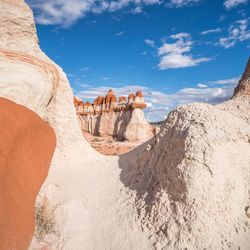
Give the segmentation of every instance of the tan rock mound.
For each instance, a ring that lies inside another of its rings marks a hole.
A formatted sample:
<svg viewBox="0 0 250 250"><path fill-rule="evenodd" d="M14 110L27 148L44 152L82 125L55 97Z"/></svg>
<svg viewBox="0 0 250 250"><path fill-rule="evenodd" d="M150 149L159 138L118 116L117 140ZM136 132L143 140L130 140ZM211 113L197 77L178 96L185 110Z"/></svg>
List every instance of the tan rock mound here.
<svg viewBox="0 0 250 250"><path fill-rule="evenodd" d="M129 120L124 133L124 138L129 141L145 141L152 137L153 135L153 129L151 126L146 120L144 116L143 111L139 108L134 108L132 114L130 120Z"/></svg>
<svg viewBox="0 0 250 250"><path fill-rule="evenodd" d="M48 173L49 167L55 148L55 135L52 128L47 124L35 113L23 106L18 105L11 101L0 97L0 127L1 131L0 136L0 229L0 250L27 249L32 238L35 224L34 211L35 199Z"/></svg>
<svg viewBox="0 0 250 250"><path fill-rule="evenodd" d="M159 134L147 143L124 156L120 156L120 165L122 169L121 178L124 183L130 190L134 190L134 202L138 212L138 218L146 231L150 231L152 242L156 249L250 249L250 225L247 211L250 204L250 102L248 91L250 85L248 73L250 69L249 63L245 72L236 89L234 99L216 106L199 103L184 105L171 112L161 128Z"/></svg>

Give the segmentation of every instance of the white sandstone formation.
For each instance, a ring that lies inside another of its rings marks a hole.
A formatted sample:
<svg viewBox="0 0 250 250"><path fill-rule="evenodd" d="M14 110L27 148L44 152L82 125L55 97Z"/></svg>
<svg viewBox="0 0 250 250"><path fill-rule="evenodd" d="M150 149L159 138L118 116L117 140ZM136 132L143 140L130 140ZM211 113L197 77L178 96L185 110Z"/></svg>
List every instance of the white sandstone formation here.
<svg viewBox="0 0 250 250"><path fill-rule="evenodd" d="M132 112L131 117L129 120L124 133L124 138L129 141L145 141L148 139L152 137L153 131L153 130L150 124L147 122L141 109L137 108L134 108Z"/></svg>
<svg viewBox="0 0 250 250"><path fill-rule="evenodd" d="M81 135L74 106L72 102L73 96L66 77L62 70L44 55L39 49L31 11L22 0L1 0L0 5L0 21L8 24L8 31L1 25L0 38L0 95L25 105L36 112L55 129L57 140L57 145L48 176L37 199L37 206L45 196L48 200L48 206L56 207L54 213L55 229L42 240L33 239L29 249L72 249L76 250L131 249L138 250L155 249L250 249L250 222L248 214L250 203L250 104L249 87L249 68L247 68L232 100L217 106L196 103L179 107L170 113L157 136L126 155L110 157L101 155L91 148ZM41 93L35 91L39 80ZM21 84L27 90L19 92ZM9 75L18 73L18 79Z"/></svg>
<svg viewBox="0 0 250 250"><path fill-rule="evenodd" d="M141 91L138 91L135 96L132 92L128 97L128 101L126 101L126 97L121 96L118 101L111 88L105 97L99 96L95 99L93 105L89 102L84 103L78 98L74 96L74 103L78 117L80 126L83 132L87 132L97 136L110 136L120 141L126 140L131 141L139 141L144 142L153 137L153 128L146 120L144 116L143 109L147 107Z"/></svg>

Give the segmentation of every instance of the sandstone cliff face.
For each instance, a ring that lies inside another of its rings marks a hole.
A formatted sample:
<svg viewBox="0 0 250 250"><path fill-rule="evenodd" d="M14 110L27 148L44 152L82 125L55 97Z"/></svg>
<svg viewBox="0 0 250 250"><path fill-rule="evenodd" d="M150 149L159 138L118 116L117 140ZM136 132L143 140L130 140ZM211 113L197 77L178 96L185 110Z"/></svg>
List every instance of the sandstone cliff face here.
<svg viewBox="0 0 250 250"><path fill-rule="evenodd" d="M95 156L95 152L87 143L83 148L85 142L82 137L72 101L73 95L66 77L62 70L49 59L39 48L32 12L23 0L4 0L0 2L0 19L1 23L0 34L0 96L16 102L18 104L23 105L33 111L54 128L57 140L57 145L52 164L52 168L62 165L57 162L64 157L65 153L71 151L72 147L79 148L79 151L91 151ZM16 244L18 249L27 249L29 244L34 227L34 202L37 194L46 176L50 159L42 166L47 156L37 143L44 147L44 150L49 149L51 138L45 134L46 126L43 127L39 122L35 122L36 129L30 124L33 134L29 131L27 131L25 126L29 125L25 117L27 116L33 121L33 115L27 115L25 110L19 114L23 116L13 116L9 125L6 119L10 118L1 112L0 118L5 120L1 129L3 137L10 127L17 131L14 139L19 137L22 141L17 143L17 149L8 147L8 141L3 140L2 146L16 155L3 155L5 162L9 162L8 165L3 165L5 171L1 177L3 181L7 179L12 187L1 187L1 202L0 206L1 216L1 242L0 246L5 250L10 246L12 250ZM18 177L13 168L18 166ZM72 133L65 133L69 126ZM10 231L13 237L7 240ZM1 107L5 108L4 104L1 102ZM26 153L24 149L31 150ZM17 193L14 188L19 188ZM14 110L19 110L16 106ZM38 166L38 170L33 168ZM20 120L14 120L18 117ZM25 193L19 193L20 190ZM25 175L23 177L22 170ZM14 207L13 202L16 203Z"/></svg>
<svg viewBox="0 0 250 250"><path fill-rule="evenodd" d="M1 49L5 49L10 50L17 52L32 54L37 54L41 53L38 43L38 40L35 27L32 13L29 8L25 3L24 0L1 0L0 5L1 28L0 31L0 39Z"/></svg>
<svg viewBox="0 0 250 250"><path fill-rule="evenodd" d="M0 96L5 97L27 107L37 113L45 120L49 122L55 130L57 137L57 148L63 152L72 141L81 144L85 141L81 137L81 132L77 122L72 103L73 95L66 76L60 67L50 60L39 48L37 36L32 12L29 7L25 4L24 0L4 0L0 2L0 22L6 24L1 26L0 33ZM63 133L70 123L72 134ZM87 145L86 150L90 149ZM64 105L65 109L62 108Z"/></svg>
<svg viewBox="0 0 250 250"><path fill-rule="evenodd" d="M72 101L73 96L66 78L61 69L47 58L36 46L34 26L22 26L22 23L34 24L30 11L23 1L0 1L1 12L0 20L3 16L10 25L8 32L1 32L0 48L14 53L16 60L11 59L12 67L6 67L5 63L9 65L10 58L5 53L0 53L1 67L0 86L0 95L25 105L37 113L55 129L57 145L49 172L38 197L46 197L51 205L57 207L55 214L56 226L59 233L46 235L43 241L33 238L30 249L109 249L190 249L249 249L250 224L249 220L250 182L250 143L250 104L249 95L245 95L245 90L237 93L232 100L220 105L198 104L184 105L171 112L158 135L130 153L120 157L108 157L100 155L91 148L82 137ZM28 89L21 94L15 89L19 87L14 78L9 79L9 74L15 74L15 66L26 68L19 71L18 79ZM39 82L43 89L31 98L36 81L27 77L31 72L40 77ZM18 40L19 36L26 40L12 46L14 36ZM249 89L249 81L244 81L244 89ZM42 64L34 65L36 59L42 60ZM133 98L132 94L127 102L132 102ZM20 60L24 56L30 60Z"/></svg>
<svg viewBox="0 0 250 250"><path fill-rule="evenodd" d="M145 141L149 139L153 136L153 129L150 125L146 120L143 113L142 109L146 108L146 104L141 91L138 91L135 96L132 92L128 97L128 101L126 101L126 97L123 96L119 97L118 102L115 94L110 89L105 97L99 96L95 99L93 104L88 102L84 103L78 98L74 97L74 103L79 120L79 123L83 131L88 132L94 135L105 136L111 136L117 140L140 141Z"/></svg>
<svg viewBox="0 0 250 250"><path fill-rule="evenodd" d="M34 207L36 197L47 175L55 147L55 135L52 128L47 124L36 114L23 106L18 105L13 102L6 99L0 98L0 128L2 132L0 134L0 229L0 250L9 250L18 249L23 250L27 249L33 236L35 222L34 213L35 215Z"/></svg>

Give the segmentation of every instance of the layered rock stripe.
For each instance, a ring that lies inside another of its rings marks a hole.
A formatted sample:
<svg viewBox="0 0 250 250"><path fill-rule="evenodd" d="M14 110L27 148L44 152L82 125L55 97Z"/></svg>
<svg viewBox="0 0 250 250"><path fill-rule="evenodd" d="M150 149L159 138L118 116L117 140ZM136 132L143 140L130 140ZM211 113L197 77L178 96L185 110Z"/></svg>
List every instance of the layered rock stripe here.
<svg viewBox="0 0 250 250"><path fill-rule="evenodd" d="M51 63L45 61L29 54L25 53L8 50L2 49L0 47L0 56L4 56L7 59L15 61L20 61L24 63L30 64L36 66L38 70L42 71L50 80L53 86L53 90L55 91L59 81L59 73L56 67L56 66Z"/></svg>

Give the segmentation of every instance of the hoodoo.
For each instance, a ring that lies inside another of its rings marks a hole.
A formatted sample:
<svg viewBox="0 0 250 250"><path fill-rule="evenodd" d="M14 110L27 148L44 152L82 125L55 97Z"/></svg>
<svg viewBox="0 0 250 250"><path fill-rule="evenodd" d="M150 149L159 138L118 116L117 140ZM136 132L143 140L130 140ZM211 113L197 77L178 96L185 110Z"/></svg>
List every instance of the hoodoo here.
<svg viewBox="0 0 250 250"><path fill-rule="evenodd" d="M143 109L147 107L143 97L142 91L138 91L135 96L132 92L128 97L128 102L126 102L126 97L123 96L119 97L118 102L115 94L111 88L105 97L99 96L94 100L93 104L88 102L85 104L80 100L74 96L74 103L79 120L80 125L83 131L88 132L94 135L111 136L117 140L140 141L145 141L153 137L153 129L149 123L146 120L144 116Z"/></svg>

